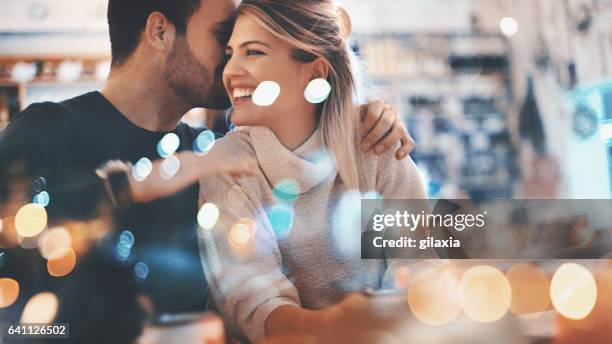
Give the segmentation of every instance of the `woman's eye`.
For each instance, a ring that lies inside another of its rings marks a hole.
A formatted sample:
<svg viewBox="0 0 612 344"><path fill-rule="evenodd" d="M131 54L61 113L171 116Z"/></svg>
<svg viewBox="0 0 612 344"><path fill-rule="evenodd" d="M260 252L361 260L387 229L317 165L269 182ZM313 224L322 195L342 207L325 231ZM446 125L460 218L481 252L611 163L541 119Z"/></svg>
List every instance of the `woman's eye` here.
<svg viewBox="0 0 612 344"><path fill-rule="evenodd" d="M251 49L247 49L247 56L252 56L263 55L263 52L256 50Z"/></svg>

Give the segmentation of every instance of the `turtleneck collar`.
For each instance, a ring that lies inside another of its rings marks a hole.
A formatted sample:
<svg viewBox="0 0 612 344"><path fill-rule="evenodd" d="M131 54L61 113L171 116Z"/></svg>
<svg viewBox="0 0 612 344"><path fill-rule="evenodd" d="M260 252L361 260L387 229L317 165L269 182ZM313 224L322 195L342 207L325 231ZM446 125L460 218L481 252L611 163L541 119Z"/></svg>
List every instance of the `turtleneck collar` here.
<svg viewBox="0 0 612 344"><path fill-rule="evenodd" d="M335 179L337 172L328 150L324 147L321 132L319 128L300 146L292 151L285 147L271 130L265 127L244 127L240 129L247 132L263 172L273 187L282 181L289 180L296 182L299 187L301 194L306 193L319 184Z"/></svg>

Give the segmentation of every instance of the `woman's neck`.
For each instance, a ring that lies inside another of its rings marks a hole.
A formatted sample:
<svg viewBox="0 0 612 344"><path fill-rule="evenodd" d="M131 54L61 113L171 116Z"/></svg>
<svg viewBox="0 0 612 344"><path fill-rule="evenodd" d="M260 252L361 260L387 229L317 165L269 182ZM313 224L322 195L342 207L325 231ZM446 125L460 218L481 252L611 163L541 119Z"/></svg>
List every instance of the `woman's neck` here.
<svg viewBox="0 0 612 344"><path fill-rule="evenodd" d="M285 117L279 116L274 116L275 122L268 126L274 133L279 141L288 149L292 151L299 147L310 138L314 131L317 130L318 122L314 107L311 109L301 109L297 111L293 111L289 114L285 114Z"/></svg>

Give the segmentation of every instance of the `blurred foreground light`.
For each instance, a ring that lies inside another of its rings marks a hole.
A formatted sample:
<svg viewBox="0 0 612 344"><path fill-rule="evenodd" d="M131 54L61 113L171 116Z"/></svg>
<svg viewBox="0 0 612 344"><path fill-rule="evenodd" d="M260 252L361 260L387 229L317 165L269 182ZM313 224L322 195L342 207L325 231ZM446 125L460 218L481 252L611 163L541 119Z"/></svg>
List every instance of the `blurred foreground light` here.
<svg viewBox="0 0 612 344"><path fill-rule="evenodd" d="M233 225L230 231L228 239L229 243L235 250L239 251L243 251L248 249L254 238L255 232L255 224L253 220L247 219L242 219Z"/></svg>
<svg viewBox="0 0 612 344"><path fill-rule="evenodd" d="M0 308L7 308L11 306L17 299L19 295L19 284L16 280L9 278L0 278Z"/></svg>
<svg viewBox="0 0 612 344"><path fill-rule="evenodd" d="M411 275L409 266L401 266L396 270L395 275L395 287L399 289L406 289L409 287Z"/></svg>
<svg viewBox="0 0 612 344"><path fill-rule="evenodd" d="M201 155L205 155L214 147L216 140L215 136L213 132L209 130L205 130L197 136L197 137L194 141L193 146L193 150L196 154Z"/></svg>
<svg viewBox="0 0 612 344"><path fill-rule="evenodd" d="M531 263L521 263L513 266L507 271L506 276L510 284L512 293L512 298L510 308L511 313L518 315L525 315L541 313L549 309L550 303L550 281L546 273L538 265Z"/></svg>
<svg viewBox="0 0 612 344"><path fill-rule="evenodd" d="M45 324L53 322L57 314L59 303L58 299L55 294L48 292L43 292L32 297L27 303L21 316L20 322L23 324Z"/></svg>
<svg viewBox="0 0 612 344"><path fill-rule="evenodd" d="M289 179L285 179L276 184L273 189L273 194L277 201L286 203L290 203L294 201L299 196L300 192L300 188L296 181Z"/></svg>
<svg viewBox="0 0 612 344"><path fill-rule="evenodd" d="M562 265L554 274L551 283L550 290L550 294L553 305L560 314L568 319L579 320L586 318L594 308L597 298L597 286L594 278L590 271L580 265L573 263L568 263Z"/></svg>
<svg viewBox="0 0 612 344"><path fill-rule="evenodd" d="M515 18L511 17L505 17L500 20L500 29L503 34L509 37L514 36L518 31L518 23Z"/></svg>
<svg viewBox="0 0 612 344"><path fill-rule="evenodd" d="M319 104L323 102L328 98L330 94L332 89L330 84L327 80L320 78L313 80L309 83L304 92L304 96L307 101L312 104Z"/></svg>
<svg viewBox="0 0 612 344"><path fill-rule="evenodd" d="M463 311L472 319L478 322L485 323L489 323L494 322L502 318L508 311L511 303L512 293L510 284L504 274L497 269L491 266L475 266L466 271L463 276L460 283L460 300Z"/></svg>
<svg viewBox="0 0 612 344"><path fill-rule="evenodd" d="M134 269L134 273L137 279L141 280L145 280L148 276L149 272L149 269L146 263L140 262L135 265Z"/></svg>
<svg viewBox="0 0 612 344"><path fill-rule="evenodd" d="M180 138L174 133L168 133L160 140L157 147L158 153L160 157L165 158L170 156L174 154L178 149L180 145Z"/></svg>
<svg viewBox="0 0 612 344"><path fill-rule="evenodd" d="M124 247L130 248L134 245L135 241L135 237L133 233L128 230L124 230L121 234L119 238L119 245L123 246Z"/></svg>
<svg viewBox="0 0 612 344"><path fill-rule="evenodd" d="M50 196L48 192L47 191L43 191L34 196L33 201L34 204L43 205L41 206L46 207L49 205L50 201Z"/></svg>
<svg viewBox="0 0 612 344"><path fill-rule="evenodd" d="M47 268L50 275L54 277L64 277L72 272L76 265L77 259L75 251L71 247L65 248L66 247L57 249L51 253L48 259L47 264Z"/></svg>
<svg viewBox="0 0 612 344"><path fill-rule="evenodd" d="M361 244L360 236L361 216L361 192L354 190L349 190L342 195L334 212L332 227L332 235L334 247L338 255L346 257L360 254Z"/></svg>
<svg viewBox="0 0 612 344"><path fill-rule="evenodd" d="M7 217L2 220L2 230L0 230L0 249L7 249L12 248L19 245L19 237L16 230L15 225L15 217Z"/></svg>
<svg viewBox="0 0 612 344"><path fill-rule="evenodd" d="M19 62L14 65L11 71L11 78L14 82L21 83L26 83L31 81L35 78L37 70L35 63L29 63Z"/></svg>
<svg viewBox="0 0 612 344"><path fill-rule="evenodd" d="M39 249L42 257L48 260L50 256L55 250L61 249L70 248L72 244L72 239L70 234L66 228L60 227L58 228L54 228L48 231L44 232L41 236L39 240Z"/></svg>
<svg viewBox="0 0 612 344"><path fill-rule="evenodd" d="M281 90L280 85L273 81L262 81L257 87L254 92L252 96L252 100L254 104L262 107L271 106L276 101L280 94Z"/></svg>
<svg viewBox="0 0 612 344"><path fill-rule="evenodd" d="M200 209L197 215L197 220L199 225L203 228L209 230L213 229L217 222L220 216L220 212L218 208L215 204L209 203L205 203Z"/></svg>
<svg viewBox="0 0 612 344"><path fill-rule="evenodd" d="M34 237L41 233L47 225L47 212L43 206L36 204L29 204L22 207L18 212L15 218L15 226L18 234L25 238Z"/></svg>
<svg viewBox="0 0 612 344"><path fill-rule="evenodd" d="M451 268L434 268L422 271L417 274L412 282L408 292L408 303L413 314L417 319L429 325L441 325L449 323L457 317L461 310L458 293L459 282Z"/></svg>
<svg viewBox="0 0 612 344"><path fill-rule="evenodd" d="M160 176L165 180L169 180L173 178L179 171L181 166L180 159L176 155L172 155L163 160L161 165L160 172Z"/></svg>
<svg viewBox="0 0 612 344"><path fill-rule="evenodd" d="M611 140L612 140L612 123L605 123L600 126L600 137L603 142L606 143Z"/></svg>
<svg viewBox="0 0 612 344"><path fill-rule="evenodd" d="M139 182L141 182L145 180L151 173L153 169L153 163L147 158L142 158L133 166L132 170L132 174L135 180Z"/></svg>
<svg viewBox="0 0 612 344"><path fill-rule="evenodd" d="M294 217L294 207L288 204L281 203L275 205L269 209L267 213L269 221L278 239L286 238L289 234L293 225Z"/></svg>

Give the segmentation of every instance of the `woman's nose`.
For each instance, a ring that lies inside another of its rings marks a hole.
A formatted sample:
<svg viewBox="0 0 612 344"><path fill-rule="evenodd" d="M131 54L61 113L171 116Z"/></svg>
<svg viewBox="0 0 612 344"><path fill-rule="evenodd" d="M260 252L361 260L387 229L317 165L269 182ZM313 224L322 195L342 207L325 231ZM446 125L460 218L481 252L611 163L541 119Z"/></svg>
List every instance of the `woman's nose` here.
<svg viewBox="0 0 612 344"><path fill-rule="evenodd" d="M230 57L226 64L224 69L223 74L225 77L229 77L240 76L244 74L244 69L241 62L240 63L239 58L233 56L231 57Z"/></svg>

